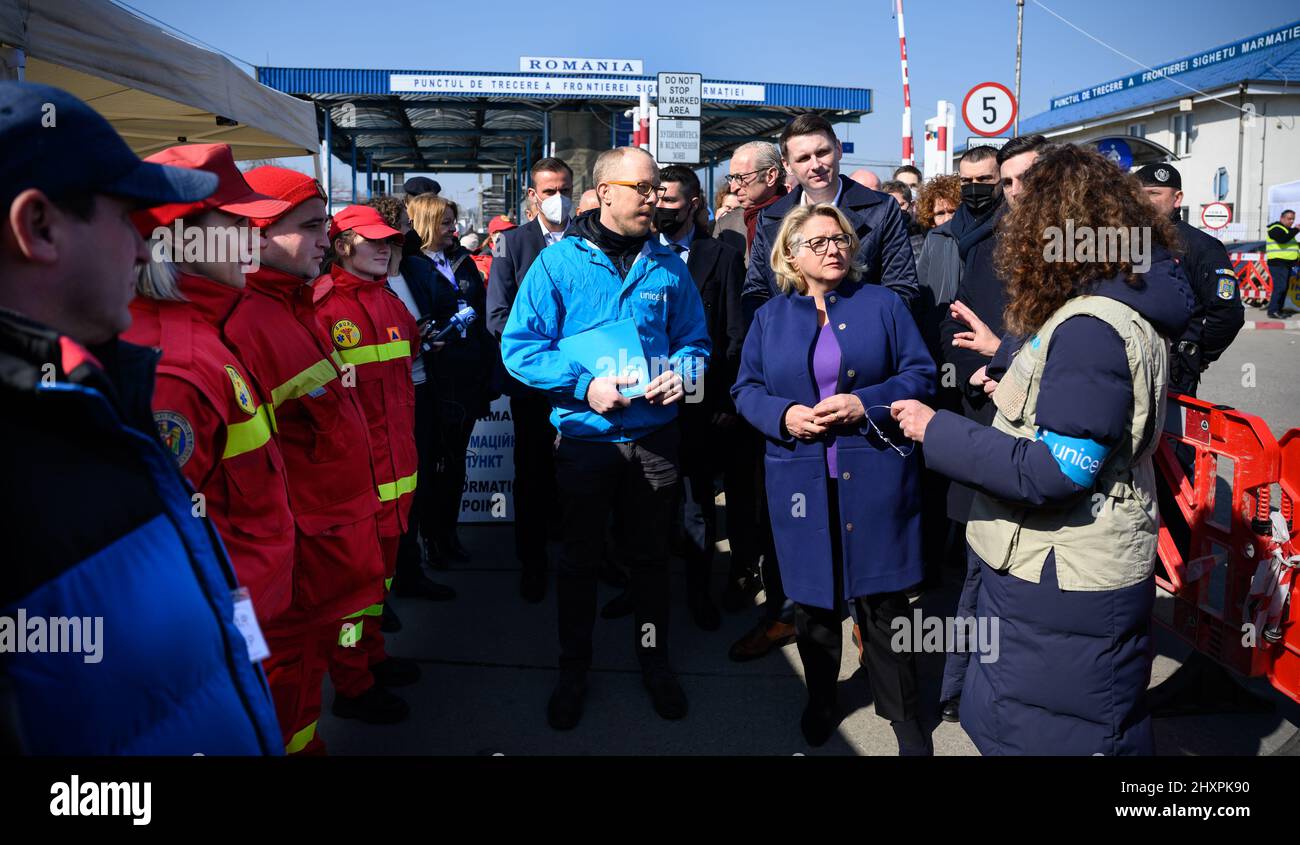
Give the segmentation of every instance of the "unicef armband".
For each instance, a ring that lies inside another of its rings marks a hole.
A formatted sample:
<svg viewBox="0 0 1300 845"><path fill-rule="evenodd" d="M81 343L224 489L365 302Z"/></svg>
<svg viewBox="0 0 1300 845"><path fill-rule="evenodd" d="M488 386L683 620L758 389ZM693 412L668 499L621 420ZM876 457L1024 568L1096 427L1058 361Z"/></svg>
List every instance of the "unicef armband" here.
<svg viewBox="0 0 1300 845"><path fill-rule="evenodd" d="M1041 429L1038 434L1038 439L1047 444L1061 472L1077 485L1086 489L1091 488L1103 463L1111 449L1103 444L1087 439L1070 437Z"/></svg>

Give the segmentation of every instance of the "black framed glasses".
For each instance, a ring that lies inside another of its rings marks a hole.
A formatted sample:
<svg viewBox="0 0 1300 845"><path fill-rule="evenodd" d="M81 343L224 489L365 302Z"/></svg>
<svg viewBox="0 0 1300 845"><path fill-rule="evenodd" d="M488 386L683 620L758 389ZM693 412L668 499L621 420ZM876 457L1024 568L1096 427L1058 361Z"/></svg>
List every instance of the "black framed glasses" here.
<svg viewBox="0 0 1300 845"><path fill-rule="evenodd" d="M616 180L610 180L603 184L618 185L628 187L635 189L642 198L648 200L652 198L657 202L662 199L668 189L667 186L661 185L657 186L647 182L641 181L636 182Z"/></svg>
<svg viewBox="0 0 1300 845"><path fill-rule="evenodd" d="M851 236L842 233L838 235L826 237L815 237L804 241L802 245L808 247L816 256L824 256L832 243L838 251L847 252L853 242Z"/></svg>
<svg viewBox="0 0 1300 845"><path fill-rule="evenodd" d="M735 186L743 186L748 184L757 174L762 173L771 168L765 168L744 173L736 174L729 174L724 177L729 184Z"/></svg>

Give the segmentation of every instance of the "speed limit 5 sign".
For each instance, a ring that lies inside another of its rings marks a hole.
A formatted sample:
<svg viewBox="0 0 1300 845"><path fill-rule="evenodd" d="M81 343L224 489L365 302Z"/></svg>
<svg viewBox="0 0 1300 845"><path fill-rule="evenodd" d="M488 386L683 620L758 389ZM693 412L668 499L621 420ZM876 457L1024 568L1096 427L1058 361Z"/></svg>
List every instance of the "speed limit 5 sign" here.
<svg viewBox="0 0 1300 845"><path fill-rule="evenodd" d="M971 89L965 97L962 107L963 119L972 132L985 137L992 137L1000 135L1010 128L1014 122L1017 106L1014 95L1007 87L995 82L985 82Z"/></svg>

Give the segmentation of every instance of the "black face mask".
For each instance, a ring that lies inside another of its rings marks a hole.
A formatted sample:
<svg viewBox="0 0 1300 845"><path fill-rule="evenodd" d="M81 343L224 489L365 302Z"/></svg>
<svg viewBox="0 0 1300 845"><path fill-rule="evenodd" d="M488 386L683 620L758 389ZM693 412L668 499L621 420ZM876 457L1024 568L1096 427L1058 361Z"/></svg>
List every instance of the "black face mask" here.
<svg viewBox="0 0 1300 845"><path fill-rule="evenodd" d="M654 224L657 231L666 234L671 238L683 226L685 219L678 216L686 209L672 209L661 207L657 207L654 214Z"/></svg>
<svg viewBox="0 0 1300 845"><path fill-rule="evenodd" d="M972 182L961 186L961 199L963 204L967 206L971 213L977 216L983 215L993 207L996 201L995 191L997 187L993 184Z"/></svg>

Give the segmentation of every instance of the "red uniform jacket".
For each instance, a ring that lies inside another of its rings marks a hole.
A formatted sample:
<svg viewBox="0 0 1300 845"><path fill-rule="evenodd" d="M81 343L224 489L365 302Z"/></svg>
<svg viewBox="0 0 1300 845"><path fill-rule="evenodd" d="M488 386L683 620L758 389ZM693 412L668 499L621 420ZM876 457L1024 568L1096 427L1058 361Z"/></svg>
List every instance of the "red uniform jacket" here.
<svg viewBox="0 0 1300 845"><path fill-rule="evenodd" d="M275 410L280 444L287 470L290 498L298 533L314 538L313 548L341 527L374 520L380 505L375 493L374 472L368 450L358 450L355 445L366 440L367 424L356 390L343 385L317 328L313 287L303 279L264 266L248 276L247 292L225 323L226 340L269 391ZM299 554L295 611L316 620L335 619L382 598L383 565L376 532L373 550L361 554L340 538L340 554L329 560L314 559L313 555Z"/></svg>
<svg viewBox="0 0 1300 845"><path fill-rule="evenodd" d="M338 366L354 365L357 388L369 425L369 440L378 486L378 497L385 504L380 518L380 535L386 537L400 536L406 529L417 478L418 458L414 435L414 387L411 375L413 356L419 354L418 325L399 297L382 281L371 281L351 274L334 265L329 274L315 281L318 320L323 336L334 346L333 357Z"/></svg>
<svg viewBox="0 0 1300 845"><path fill-rule="evenodd" d="M290 608L294 578L294 529L282 452L274 437L275 417L258 382L220 336L219 327L241 295L240 291L201 277L182 275L178 284L187 302L165 301L137 298L131 305L133 323L122 339L161 350L152 404L159 435L197 491L203 495L205 508L225 543L240 582L249 589L257 616L264 625Z"/></svg>

